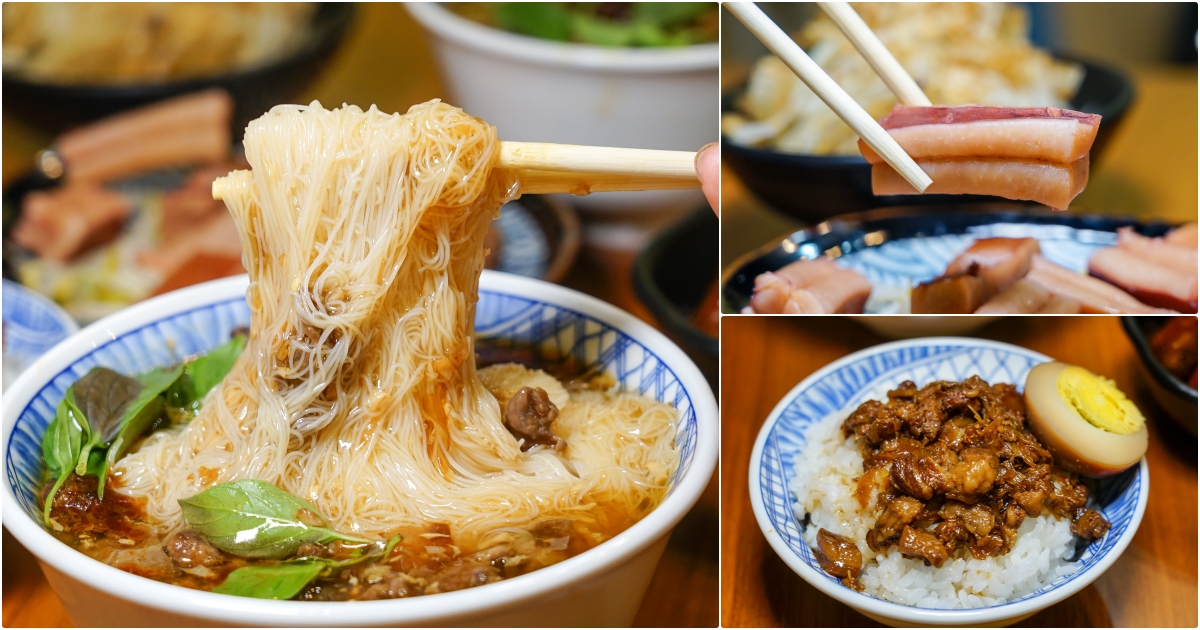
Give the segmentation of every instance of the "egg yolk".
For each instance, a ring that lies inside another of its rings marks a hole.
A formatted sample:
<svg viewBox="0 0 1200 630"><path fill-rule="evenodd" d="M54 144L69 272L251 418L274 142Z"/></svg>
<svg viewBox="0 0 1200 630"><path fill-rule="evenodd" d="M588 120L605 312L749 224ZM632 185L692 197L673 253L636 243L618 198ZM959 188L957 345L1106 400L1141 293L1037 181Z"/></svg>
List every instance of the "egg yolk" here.
<svg viewBox="0 0 1200 630"><path fill-rule="evenodd" d="M1145 425L1145 419L1138 408L1118 389L1113 381L1097 375L1081 367L1071 366L1062 370L1057 379L1057 391L1062 400L1091 425L1114 434L1127 435L1140 430Z"/></svg>

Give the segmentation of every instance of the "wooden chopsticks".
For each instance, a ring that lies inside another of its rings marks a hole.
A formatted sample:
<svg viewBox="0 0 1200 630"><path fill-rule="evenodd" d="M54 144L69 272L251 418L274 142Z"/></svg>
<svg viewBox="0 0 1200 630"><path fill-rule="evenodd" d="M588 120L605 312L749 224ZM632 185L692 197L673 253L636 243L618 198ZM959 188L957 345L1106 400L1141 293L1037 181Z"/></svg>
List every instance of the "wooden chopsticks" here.
<svg viewBox="0 0 1200 630"><path fill-rule="evenodd" d="M896 96L901 103L908 105L931 106L931 102L915 81L904 69L877 36L847 2L817 2L818 6L839 28Z"/></svg>
<svg viewBox="0 0 1200 630"><path fill-rule="evenodd" d="M521 194L566 193L580 195L602 192L692 189L701 188L694 164L695 152L633 149L502 141L496 167L515 172ZM220 199L224 189L214 182L213 193L215 199Z"/></svg>
<svg viewBox="0 0 1200 630"><path fill-rule="evenodd" d="M809 57L805 52L756 6L749 2L725 2L724 6L777 56L845 122L880 156L919 192L923 192L932 182L931 178L913 161L886 131Z"/></svg>
<svg viewBox="0 0 1200 630"><path fill-rule="evenodd" d="M502 141L497 166L518 172L521 193L538 194L561 192L579 194L594 192L631 191L699 188L700 184L694 167L695 152L615 148L557 144Z"/></svg>

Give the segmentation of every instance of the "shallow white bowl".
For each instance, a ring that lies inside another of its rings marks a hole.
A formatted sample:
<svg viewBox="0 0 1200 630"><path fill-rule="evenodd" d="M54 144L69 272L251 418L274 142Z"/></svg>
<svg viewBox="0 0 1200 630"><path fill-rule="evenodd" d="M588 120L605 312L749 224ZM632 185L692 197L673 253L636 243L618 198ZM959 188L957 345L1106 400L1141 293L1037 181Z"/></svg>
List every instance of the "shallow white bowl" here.
<svg viewBox="0 0 1200 630"><path fill-rule="evenodd" d="M715 400L701 373L680 349L648 325L625 312L579 292L536 280L486 270L481 279L476 321L478 337L499 339L540 348L546 358L571 355L589 365L602 364L624 388L675 404L681 414L679 471L663 503L636 525L594 549L563 562L520 577L462 591L400 600L328 603L257 600L198 591L141 578L90 559L53 538L41 525L36 497L44 471L40 447L41 436L66 388L95 364L134 374L216 346L235 328L250 322L244 297L248 278L240 276L197 285L143 302L88 326L41 357L14 383L2 400L6 477L3 489L3 523L38 559L45 574L76 626L201 626L226 625L339 626L577 626L630 625L674 525L688 512L708 483L717 459L718 424Z"/></svg>
<svg viewBox="0 0 1200 630"><path fill-rule="evenodd" d="M847 414L867 399L883 400L887 391L906 379L921 385L937 380L962 380L976 373L991 384L1005 382L1022 386L1031 367L1053 359L1015 345L970 338L938 337L893 342L866 349L839 359L803 380L777 403L760 431L751 455L749 481L753 513L770 545L795 572L819 590L879 622L895 626L999 626L1014 623L1060 601L1088 585L1112 565L1130 543L1143 517L1149 492L1149 476L1146 460L1122 474L1099 481L1094 495L1100 512L1113 524L1106 536L1090 544L1078 561L1074 572L1055 580L1035 592L1004 604L973 609L939 610L892 603L846 588L820 568L814 554L802 539L790 489L795 458L805 443L809 430L831 414Z"/></svg>
<svg viewBox="0 0 1200 630"><path fill-rule="evenodd" d="M504 140L692 151L719 138L719 45L715 43L675 48L615 48L549 41L490 28L458 16L437 3L407 3L408 12L427 30L444 80L454 104L496 126ZM642 193L601 193L572 199L581 208L613 211L650 208L684 212L704 203L699 191L661 191Z"/></svg>

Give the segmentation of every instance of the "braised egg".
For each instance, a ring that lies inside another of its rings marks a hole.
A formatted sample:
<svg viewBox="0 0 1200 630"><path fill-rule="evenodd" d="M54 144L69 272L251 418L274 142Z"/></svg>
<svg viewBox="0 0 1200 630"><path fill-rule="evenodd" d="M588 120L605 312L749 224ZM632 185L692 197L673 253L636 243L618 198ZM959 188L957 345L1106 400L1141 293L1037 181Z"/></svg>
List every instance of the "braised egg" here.
<svg viewBox="0 0 1200 630"><path fill-rule="evenodd" d="M1083 368L1059 362L1049 362L1034 367L1027 376L1024 393L1029 426L1053 455L1058 466L1087 476L1102 477L1117 474L1138 462L1147 450L1148 436L1144 417L1140 411L1111 380L1097 375Z"/></svg>

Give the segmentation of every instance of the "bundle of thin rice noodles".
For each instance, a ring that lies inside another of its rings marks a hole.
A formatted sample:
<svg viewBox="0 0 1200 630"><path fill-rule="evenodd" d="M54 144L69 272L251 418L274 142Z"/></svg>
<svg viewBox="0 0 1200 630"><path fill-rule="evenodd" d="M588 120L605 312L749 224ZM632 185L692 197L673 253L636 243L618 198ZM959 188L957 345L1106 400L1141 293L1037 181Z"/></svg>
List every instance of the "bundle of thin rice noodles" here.
<svg viewBox="0 0 1200 630"><path fill-rule="evenodd" d="M1069 521L1045 514L1026 520L1019 529L1015 545L1007 554L979 560L960 551L945 562L941 568L926 566L923 560L903 557L895 545L877 554L865 542L867 532L875 525L879 496L873 493L866 507L861 509L855 496L856 482L863 473L863 457L854 437L844 439L839 426L848 413L832 414L811 430L808 442L797 456L791 486L797 520L802 523L807 515L809 524L801 532L807 544L815 550L817 531L822 528L856 541L863 558L863 571L859 579L866 594L897 603L925 608L975 608L999 604L1026 596L1074 569L1069 559L1075 549Z"/></svg>
<svg viewBox="0 0 1200 630"><path fill-rule="evenodd" d="M119 491L145 499L147 515L165 531L183 527L179 502L217 484L242 479L260 479L311 501L340 531L388 537L398 528L447 522L457 542L471 548L482 536L548 518L570 518L597 543L647 514L664 497L679 458L674 445L678 414L672 405L632 393L567 390L549 374L515 365L475 370L474 318L487 229L501 205L515 193L512 175L493 168L500 147L495 127L437 100L413 106L405 116L349 106L327 111L319 104L278 106L247 126L245 148L252 171L236 171L213 184L237 222L249 276L250 334L245 351L227 377L209 393L195 419L154 434L115 466ZM566 451L522 443L506 429L498 397L524 386L543 388L561 410L553 428L567 443Z"/></svg>
<svg viewBox="0 0 1200 630"><path fill-rule="evenodd" d="M1056 60L1029 44L1026 13L1019 7L998 3L854 3L855 9L935 104L946 105L981 104L1003 106L1065 106L1078 89L1084 75L1081 65ZM774 55L763 57L752 71L744 94L736 104L740 113L727 113L723 118L723 134L736 144L769 147L782 152L818 155L858 155L857 135ZM806 25L796 39L809 55L875 119L881 119L898 100L831 20L822 13Z"/></svg>

